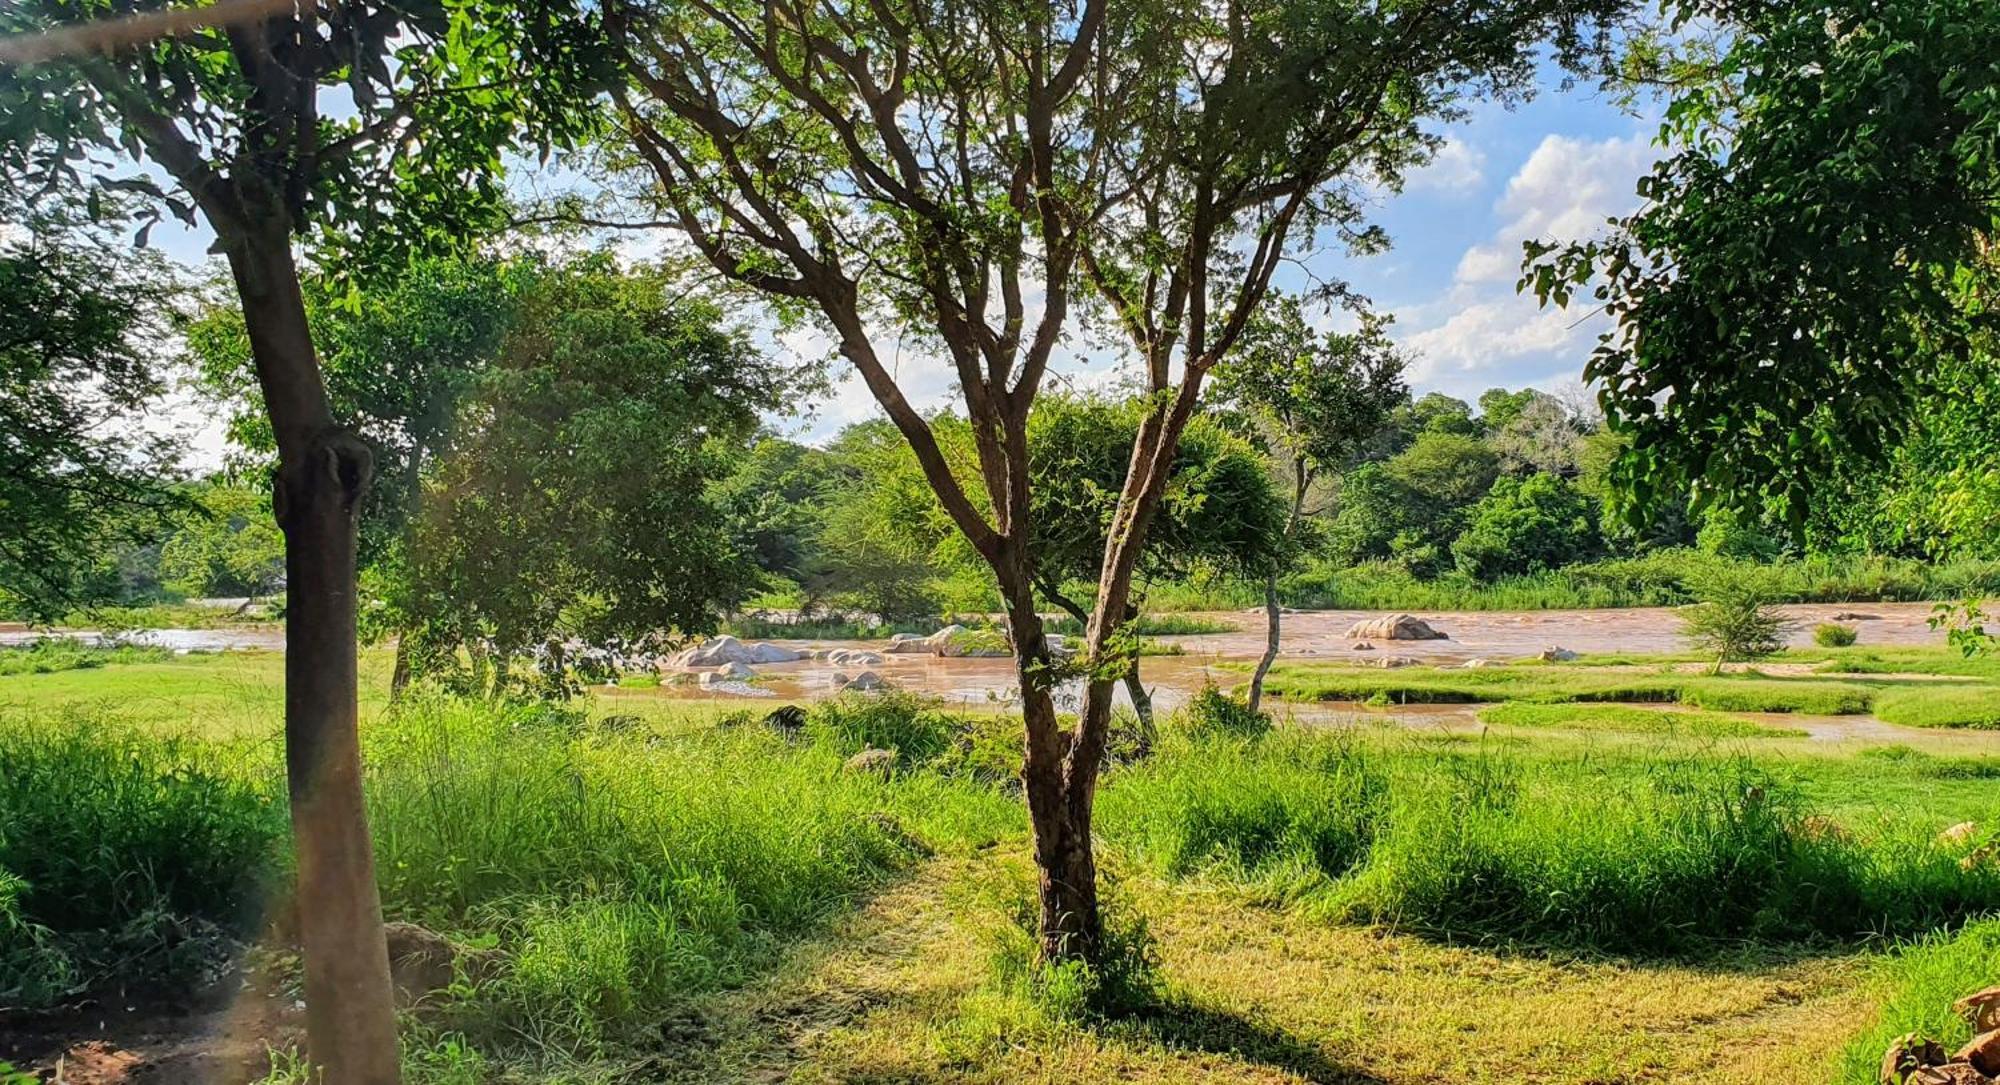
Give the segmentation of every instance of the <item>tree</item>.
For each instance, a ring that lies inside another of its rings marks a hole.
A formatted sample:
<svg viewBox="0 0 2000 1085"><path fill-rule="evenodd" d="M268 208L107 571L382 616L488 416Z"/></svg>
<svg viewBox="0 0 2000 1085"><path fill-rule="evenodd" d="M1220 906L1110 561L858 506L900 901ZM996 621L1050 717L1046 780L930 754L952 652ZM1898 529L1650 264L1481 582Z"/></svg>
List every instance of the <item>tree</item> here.
<svg viewBox="0 0 2000 1085"><path fill-rule="evenodd" d="M1450 546L1458 570L1480 580L1550 569L1594 556L1599 551L1599 535L1590 503L1564 479L1539 472L1524 479L1503 478L1469 511L1467 527Z"/></svg>
<svg viewBox="0 0 2000 1085"><path fill-rule="evenodd" d="M1579 471L1583 441L1588 431L1566 405L1554 396L1532 389L1527 389L1519 394L1525 398L1503 423L1489 430L1488 444L1499 456L1504 469L1523 476L1538 472L1573 478Z"/></svg>
<svg viewBox="0 0 2000 1085"><path fill-rule="evenodd" d="M1632 509L1693 493L1697 500L1771 509L1794 527L1804 521L1817 483L1849 461L1878 463L1907 424L1915 397L1937 384L1943 366L1970 351L1991 311L1996 177L1992 148L2000 136L2000 80L1989 60L2000 47L2000 9L1985 0L1830 0L1818 4L1673 4L1678 20L1719 17L1729 29L1728 52L1706 78L1684 83L1666 112L1662 138L1673 149L1638 186L1645 208L1616 222L1609 238L1561 248L1530 242L1524 281L1545 303L1568 304L1584 291L1613 317L1585 372L1601 383L1608 424L1631 443L1615 477Z"/></svg>
<svg viewBox="0 0 2000 1085"><path fill-rule="evenodd" d="M158 260L130 259L58 210L56 215L21 213L13 230L0 225L0 607L46 621L116 594L117 580L106 564L118 550L155 541L188 505L172 486L174 467L166 437L147 435L131 424L134 417L165 391L153 343L167 334L176 301L175 285Z"/></svg>
<svg viewBox="0 0 2000 1085"><path fill-rule="evenodd" d="M172 589L196 596L245 596L247 601L275 593L285 582L285 541L271 514L269 493L225 481L199 488L195 495L199 510L164 542L160 558L163 575Z"/></svg>
<svg viewBox="0 0 2000 1085"><path fill-rule="evenodd" d="M436 3L219 4L189 12L161 0L122 5L123 20L93 22L108 9L90 0L20 0L1 9L0 81L0 186L24 192L123 190L144 199L151 221L166 213L213 228L238 295L279 462L274 481L274 509L287 540L286 751L295 845L310 1059L327 1080L370 1085L399 1078L389 973L361 788L356 716L355 526L372 468L367 446L334 417L312 339L292 244L306 236L389 262L425 243L465 238L496 219L498 157L529 129L545 142L575 139L592 121L571 92L586 88L593 28L562 0L500 6L453 0ZM323 109L328 90L339 90L344 105ZM158 168L155 174L132 168L136 158Z"/></svg>
<svg viewBox="0 0 2000 1085"><path fill-rule="evenodd" d="M1380 430L1392 409L1409 398L1403 375L1408 361L1386 337L1387 320L1365 314L1359 332L1318 335L1309 332L1297 303L1288 301L1268 308L1254 324L1235 360L1218 371L1217 396L1222 402L1234 404L1249 415L1254 430L1290 464L1290 506L1281 537L1280 552L1295 549L1312 485L1323 475L1344 469ZM1265 573L1266 646L1248 687L1246 703L1253 712L1260 708L1264 681L1279 652L1282 613L1277 592L1278 564L1274 559Z"/></svg>
<svg viewBox="0 0 2000 1085"><path fill-rule="evenodd" d="M710 632L722 608L739 603L755 584L756 569L716 525L723 517L709 495L757 429L757 412L777 408L789 387L790 372L763 359L724 324L713 304L678 293L659 272L622 272L604 255L520 272L530 277L519 298L512 330L459 408L453 449L435 465L409 554L411 660L416 673L454 675L468 659L474 685L504 691L517 679L511 661L533 653L541 666L537 692L569 692L572 642L650 647L652 638Z"/></svg>
<svg viewBox="0 0 2000 1085"><path fill-rule="evenodd" d="M1760 659L1780 651L1796 624L1771 605L1772 589L1763 571L1743 572L1724 570L1707 574L1694 588L1700 602L1682 609L1683 635L1696 649L1716 656L1710 673L1720 673L1724 662Z"/></svg>
<svg viewBox="0 0 2000 1085"><path fill-rule="evenodd" d="M1044 398L1029 427L1031 485L1037 586L1043 596L1084 625L1091 619L1086 606L1073 596L1070 584L1093 581L1130 467L1130 448L1147 412L1142 402L1055 395ZM1286 535L1283 500L1273 486L1267 465L1256 449L1209 418L1196 418L1185 430L1137 568L1141 580L1181 577L1197 564L1253 577L1275 567L1283 553ZM1127 653L1122 678L1137 713L1148 726L1153 722L1151 698L1141 679L1139 657ZM1133 596L1128 621L1143 610L1143 589Z"/></svg>
<svg viewBox="0 0 2000 1085"><path fill-rule="evenodd" d="M1026 728L1024 784L1040 881L1040 949L1046 958L1094 959L1102 940L1090 822L1135 569L1207 374L1233 350L1286 256L1321 236L1367 252L1381 241L1362 221L1362 180L1394 184L1438 143L1422 123L1455 112L1467 93L1509 94L1528 87L1543 39L1571 58L1600 40L1588 18L1617 10L1613 0L1419 0L1387 6L1330 0L1213 9L1105 3L800 3L714 0L652 5L633 1L610 7L607 22L630 63L619 109L636 158L652 173L658 205L720 274L822 324L908 442L952 522L992 570L1015 640ZM1082 653L1089 680L1075 726L1060 724L1049 689L1059 674L1038 618L1028 422L1053 357L1083 312L1125 340L1148 405L1108 530ZM884 320L949 360L974 438L987 512L968 494L879 349Z"/></svg>
<svg viewBox="0 0 2000 1085"><path fill-rule="evenodd" d="M820 539L825 521L824 508L834 490L839 468L833 454L767 433L760 435L729 474L714 489L715 500L739 549L770 581L779 580L802 590L820 575ZM802 609L809 613L816 608L817 598L807 594Z"/></svg>

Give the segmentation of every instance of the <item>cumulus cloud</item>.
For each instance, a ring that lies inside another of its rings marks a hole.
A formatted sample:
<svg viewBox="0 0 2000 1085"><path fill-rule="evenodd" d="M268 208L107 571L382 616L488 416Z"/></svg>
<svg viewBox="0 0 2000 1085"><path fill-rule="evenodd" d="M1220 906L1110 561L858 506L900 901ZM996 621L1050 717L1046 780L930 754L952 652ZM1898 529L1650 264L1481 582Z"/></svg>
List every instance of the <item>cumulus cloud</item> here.
<svg viewBox="0 0 2000 1085"><path fill-rule="evenodd" d="M1447 137L1431 162L1407 177L1404 187L1405 191L1428 191L1448 193L1462 193L1471 191L1484 181L1487 158L1484 152L1456 136Z"/></svg>
<svg viewBox="0 0 2000 1085"><path fill-rule="evenodd" d="M1411 375L1417 383L1462 393L1487 385L1548 378L1551 373L1578 371L1602 323L1573 312L1540 309L1532 297L1516 294L1524 240L1535 239L1561 242L1586 238L1602 230L1606 219L1629 212L1636 206L1635 183L1654 163L1657 151L1640 135L1594 141L1553 134L1545 137L1509 181L1492 209L1500 224L1490 237L1468 247L1458 259L1450 284L1438 296L1402 310L1402 342L1420 355Z"/></svg>

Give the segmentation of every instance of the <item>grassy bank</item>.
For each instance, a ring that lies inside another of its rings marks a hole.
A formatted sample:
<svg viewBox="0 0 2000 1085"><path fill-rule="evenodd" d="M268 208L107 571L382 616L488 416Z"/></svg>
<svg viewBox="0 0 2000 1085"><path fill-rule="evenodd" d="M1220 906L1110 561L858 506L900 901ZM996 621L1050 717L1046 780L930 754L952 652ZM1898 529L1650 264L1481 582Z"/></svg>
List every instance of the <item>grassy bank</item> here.
<svg viewBox="0 0 2000 1085"><path fill-rule="evenodd" d="M1276 696L1303 701L1351 701L1387 705L1411 704L1648 702L1671 703L1715 711L1846 715L1866 712L1884 683L1828 677L1769 677L1752 672L1716 675L1683 672L1667 668L1616 668L1604 666L1494 666L1476 669L1419 667L1377 669L1346 665L1282 664L1272 669L1265 688Z"/></svg>

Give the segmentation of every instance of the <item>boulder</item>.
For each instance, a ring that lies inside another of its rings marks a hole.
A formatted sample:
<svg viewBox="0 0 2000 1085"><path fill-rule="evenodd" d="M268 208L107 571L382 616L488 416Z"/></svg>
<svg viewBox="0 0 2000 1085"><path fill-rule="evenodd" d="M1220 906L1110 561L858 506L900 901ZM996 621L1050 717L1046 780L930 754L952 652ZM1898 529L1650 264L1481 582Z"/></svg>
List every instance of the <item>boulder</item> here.
<svg viewBox="0 0 2000 1085"><path fill-rule="evenodd" d="M835 689L840 691L871 692L886 688L886 683L875 671L864 671L850 679L842 675L836 677Z"/></svg>
<svg viewBox="0 0 2000 1085"><path fill-rule="evenodd" d="M1415 657L1391 655L1378 658L1370 661L1371 665L1387 669L1397 669L1417 665L1422 662Z"/></svg>
<svg viewBox="0 0 2000 1085"><path fill-rule="evenodd" d="M1969 1021L1977 1032L1984 1033L2000 1027L2000 986L1986 988L1965 997L1954 1003L1953 1009Z"/></svg>
<svg viewBox="0 0 2000 1085"><path fill-rule="evenodd" d="M743 662L732 661L715 668L711 673L719 679L738 681L746 680L755 676L755 672Z"/></svg>
<svg viewBox="0 0 2000 1085"><path fill-rule="evenodd" d="M500 971L505 957L497 951L460 945L433 931L412 923L393 921L384 924L393 985L404 1005L451 986L461 973L469 980L476 982L491 978Z"/></svg>
<svg viewBox="0 0 2000 1085"><path fill-rule="evenodd" d="M915 634L899 633L892 636L888 645L884 648L885 652L895 654L930 654L931 647L926 638Z"/></svg>
<svg viewBox="0 0 2000 1085"><path fill-rule="evenodd" d="M1562 647L1551 647L1539 652L1536 658L1544 662L1569 662L1578 659L1578 653Z"/></svg>
<svg viewBox="0 0 2000 1085"><path fill-rule="evenodd" d="M1943 1065L1948 1058L1941 1045L1911 1032L1899 1037L1890 1044L1881 1059L1878 1078L1881 1085L1904 1085L1918 1069Z"/></svg>
<svg viewBox="0 0 2000 1085"><path fill-rule="evenodd" d="M1466 669L1483 669L1492 665L1491 661L1483 658L1475 658L1465 661L1461 666Z"/></svg>
<svg viewBox="0 0 2000 1085"><path fill-rule="evenodd" d="M807 658L805 653L769 643L746 643L726 634L712 639L699 646L686 650L669 659L672 666L689 669L721 666L727 664L762 664L792 662Z"/></svg>
<svg viewBox="0 0 2000 1085"><path fill-rule="evenodd" d="M890 750L878 748L867 748L856 754L845 762L844 771L859 774L870 773L887 777L896 765L896 754Z"/></svg>
<svg viewBox="0 0 2000 1085"><path fill-rule="evenodd" d="M1971 842L1978 834L1977 822L1965 821L1953 825L1941 831L1936 838L1937 843L1948 846L1957 846Z"/></svg>
<svg viewBox="0 0 2000 1085"><path fill-rule="evenodd" d="M1967 1063L1982 1074L1990 1076L2000 1073L2000 1030L1988 1030L1977 1035L1953 1055L1953 1061Z"/></svg>
<svg viewBox="0 0 2000 1085"><path fill-rule="evenodd" d="M1397 613L1353 623L1345 635L1352 640L1384 639L1389 640L1426 640L1449 639L1447 635L1435 629L1422 619L1406 613Z"/></svg>
<svg viewBox="0 0 2000 1085"><path fill-rule="evenodd" d="M1372 651L1376 650L1376 646L1370 642L1364 641L1356 641L1351 646L1351 650L1356 651Z"/></svg>
<svg viewBox="0 0 2000 1085"><path fill-rule="evenodd" d="M804 709L796 705L786 705L770 712L763 719L764 725L784 735L790 736L799 732L806 723L807 715Z"/></svg>
<svg viewBox="0 0 2000 1085"><path fill-rule="evenodd" d="M863 649L835 649L825 653L824 658L826 662L836 666L867 666L881 664L884 658L880 653Z"/></svg>

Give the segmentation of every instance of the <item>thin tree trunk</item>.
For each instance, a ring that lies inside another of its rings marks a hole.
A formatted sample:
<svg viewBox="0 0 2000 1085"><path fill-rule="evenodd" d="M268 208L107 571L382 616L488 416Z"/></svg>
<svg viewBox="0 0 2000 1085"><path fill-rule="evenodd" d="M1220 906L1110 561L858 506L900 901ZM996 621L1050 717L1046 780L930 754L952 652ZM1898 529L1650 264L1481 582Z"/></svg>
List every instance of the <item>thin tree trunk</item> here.
<svg viewBox="0 0 2000 1085"><path fill-rule="evenodd" d="M287 588L285 682L286 761L296 859L309 1053L318 1077L328 1082L391 1085L399 1080L397 1036L381 910L363 794L357 727L356 559L359 504L368 482L372 461L365 445L335 424L321 383L287 231L280 226L228 238L228 255L243 305L254 360L279 447L273 506L286 539Z"/></svg>
<svg viewBox="0 0 2000 1085"><path fill-rule="evenodd" d="M1253 713L1260 710L1264 682L1279 652L1281 637L1281 612L1277 588L1277 579L1275 571L1267 576L1265 586L1265 610L1267 622L1267 635L1265 647L1249 685L1246 701L1248 707Z"/></svg>
<svg viewBox="0 0 2000 1085"><path fill-rule="evenodd" d="M1154 724L1154 710L1151 696L1141 680L1139 658L1135 653L1122 679L1137 716L1149 730Z"/></svg>

